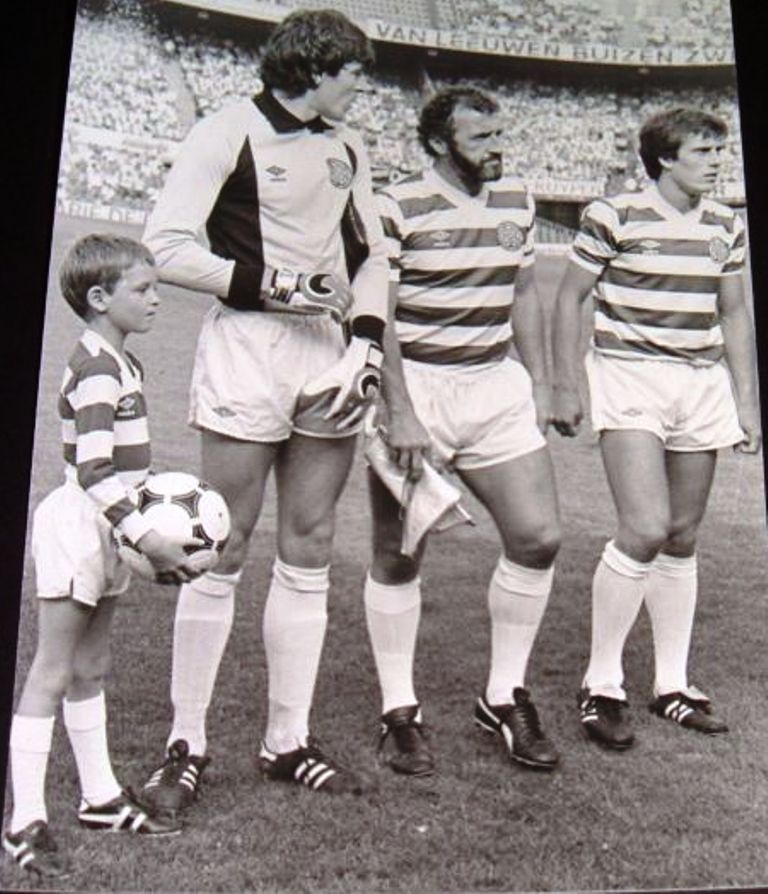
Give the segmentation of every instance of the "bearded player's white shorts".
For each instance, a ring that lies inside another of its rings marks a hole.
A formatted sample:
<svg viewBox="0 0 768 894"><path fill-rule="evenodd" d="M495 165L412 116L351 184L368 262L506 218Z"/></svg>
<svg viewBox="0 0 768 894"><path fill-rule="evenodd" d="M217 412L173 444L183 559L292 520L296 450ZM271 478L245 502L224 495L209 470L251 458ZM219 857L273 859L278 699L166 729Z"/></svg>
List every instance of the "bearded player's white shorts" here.
<svg viewBox="0 0 768 894"><path fill-rule="evenodd" d="M595 431L622 429L647 430L656 435L669 451L690 452L718 449L736 444L743 439L743 432L739 424L729 371L723 362L708 366L699 366L675 361L648 359L627 359L604 355L592 350L588 354L585 361L589 385L592 422Z"/></svg>
<svg viewBox="0 0 768 894"><path fill-rule="evenodd" d="M532 395L532 383L527 370L516 360L507 358L488 366L443 367L403 359L406 383L417 416L432 438L432 458L437 465L469 470L497 465L540 449L546 442L536 423L536 411Z"/></svg>
<svg viewBox="0 0 768 894"><path fill-rule="evenodd" d="M44 599L70 597L93 608L102 597L118 595L126 590L130 581L130 569L119 557L109 524L93 499L75 483L68 481L44 498L34 513L31 541L31 550L35 565L38 597Z"/></svg>
<svg viewBox="0 0 768 894"><path fill-rule="evenodd" d="M358 430L359 426L338 433L333 425L297 412L297 399L303 387L331 366L344 353L345 345L341 327L327 315L306 315L240 311L217 305L205 316L198 342L191 383L189 422L194 427L212 431L240 440L259 442L276 442L284 440L294 433L326 438L348 437Z"/></svg>

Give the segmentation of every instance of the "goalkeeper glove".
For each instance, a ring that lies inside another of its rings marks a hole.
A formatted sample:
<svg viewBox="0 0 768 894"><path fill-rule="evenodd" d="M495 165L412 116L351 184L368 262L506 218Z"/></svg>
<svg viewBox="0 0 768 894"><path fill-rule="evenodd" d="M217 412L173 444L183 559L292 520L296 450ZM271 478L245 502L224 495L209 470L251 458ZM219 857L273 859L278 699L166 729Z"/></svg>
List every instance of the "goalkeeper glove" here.
<svg viewBox="0 0 768 894"><path fill-rule="evenodd" d="M309 274L297 273L286 268L281 268L274 271L268 293L269 300L284 304L286 308L301 313L316 313L329 312L337 322L342 323L347 317L353 301L353 296L349 285L335 274L318 272Z"/></svg>

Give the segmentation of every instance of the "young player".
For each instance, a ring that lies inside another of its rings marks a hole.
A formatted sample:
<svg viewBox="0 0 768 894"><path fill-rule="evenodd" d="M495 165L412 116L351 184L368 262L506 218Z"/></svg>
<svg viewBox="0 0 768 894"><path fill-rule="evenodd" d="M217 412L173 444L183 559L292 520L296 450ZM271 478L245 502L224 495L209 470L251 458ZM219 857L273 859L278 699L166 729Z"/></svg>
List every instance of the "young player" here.
<svg viewBox="0 0 768 894"><path fill-rule="evenodd" d="M265 89L251 100L230 105L196 124L181 148L144 234L156 255L161 279L212 294L218 299L202 326L192 380L190 421L202 434L202 475L228 499L233 532L216 570L181 588L175 621L171 689L174 717L165 761L151 776L142 793L168 812L186 808L193 800L208 761L205 719L232 623L235 593L251 534L259 518L267 475L275 468L278 506L277 555L262 622L268 669L268 718L260 755L260 766L267 778L297 783L325 792L360 791L360 780L325 754L309 734L309 712L326 629L330 555L335 509L353 458L356 426L368 401L354 387L360 371L379 362L386 309L386 252L373 200L369 164L360 137L341 123L374 56L368 38L342 15L332 11L298 11L277 24L263 51L260 73ZM313 413L310 404L320 398L326 414ZM347 345L340 322L347 319L351 338ZM197 240L205 226L209 248Z"/></svg>
<svg viewBox="0 0 768 894"><path fill-rule="evenodd" d="M82 827L156 835L180 832L179 824L157 816L118 783L112 770L107 745L104 681L109 662L109 635L118 595L127 589L130 574L117 553L111 528L127 536L169 580L189 580L194 574L182 546L151 529L130 500L129 489L146 478L151 460L141 364L125 348L126 335L150 330L158 307L155 262L146 247L129 239L110 235L90 235L76 242L60 268L60 284L66 301L87 324L65 371L59 400L66 474L66 481L44 499L34 514L31 547L35 562L38 598L38 645L11 725L10 752L13 810L2 845L18 866L41 877L66 875L68 866L48 828L44 789L55 714L60 704L77 765L82 797L77 816Z"/></svg>
<svg viewBox="0 0 768 894"><path fill-rule="evenodd" d="M696 538L713 480L718 449L732 445L745 454L759 451L760 439L753 332L743 293L745 237L742 221L736 211L705 196L716 183L726 132L724 121L697 110L677 109L653 116L640 130L640 155L652 183L646 190L594 201L586 208L557 300L554 330L556 377L555 425L563 435L574 435L583 414L577 387L581 302L595 291L593 338L587 361L593 427L599 432L603 462L618 514L618 531L602 553L593 581L591 656L579 697L581 723L589 736L603 746L621 750L635 741L627 716L622 664L623 645L644 601L651 620L655 661L655 680L651 711L689 729L710 734L727 732L727 725L713 713L709 698L688 683L687 663L697 596Z"/></svg>
<svg viewBox="0 0 768 894"><path fill-rule="evenodd" d="M559 545L559 519L552 467L544 438L549 406L541 310L533 276L534 203L521 182L502 176L502 124L495 99L473 88L456 87L440 91L422 109L418 136L435 165L381 191L380 204L391 265L391 305L396 328L387 327L384 387L388 412L384 433L393 459L414 477L420 474L426 450L438 464L452 467L493 516L504 550L492 574L487 596L491 628L491 657L487 686L476 703L475 720L480 727L497 734L511 760L549 771L557 765L559 754L543 733L536 708L525 683L526 666L550 595L554 561ZM408 775L433 773L434 757L422 723L422 714L413 683L413 664L422 597L419 574L423 545L412 559L400 553L402 530L400 506L372 471L369 476L373 515L373 560L364 591L365 611L382 694L381 747L387 745L391 769ZM514 342L521 362L508 355Z"/></svg>

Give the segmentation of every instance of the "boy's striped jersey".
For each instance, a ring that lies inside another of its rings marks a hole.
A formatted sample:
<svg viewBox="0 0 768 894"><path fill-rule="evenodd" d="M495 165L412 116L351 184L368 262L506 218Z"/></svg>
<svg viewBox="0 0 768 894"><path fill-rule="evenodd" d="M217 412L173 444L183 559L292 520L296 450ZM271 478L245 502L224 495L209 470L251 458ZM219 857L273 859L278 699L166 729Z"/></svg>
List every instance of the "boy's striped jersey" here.
<svg viewBox="0 0 768 894"><path fill-rule="evenodd" d="M142 367L130 353L123 357L96 332L86 329L71 356L64 374L58 404L62 427L63 446L67 477L80 485L99 506L110 523L135 543L150 527L129 497L129 489L146 479L150 465L150 447L146 405L142 389Z"/></svg>
<svg viewBox="0 0 768 894"><path fill-rule="evenodd" d="M534 262L533 234L535 209L531 196L521 181L508 178L486 183L475 198L452 186L430 168L381 190L378 197L390 262L390 282L397 289L396 330L403 358L429 363L466 365L493 362L508 355L513 334L510 319L517 270Z"/></svg>
<svg viewBox="0 0 768 894"><path fill-rule="evenodd" d="M595 291L593 340L596 351L619 356L663 358L704 365L714 364L723 357L724 349L717 304L721 277L743 273L746 246L744 226L736 211L704 196L696 208L683 214L668 203L654 184L644 191L595 200L583 212L580 229L572 248L570 260L599 275Z"/></svg>

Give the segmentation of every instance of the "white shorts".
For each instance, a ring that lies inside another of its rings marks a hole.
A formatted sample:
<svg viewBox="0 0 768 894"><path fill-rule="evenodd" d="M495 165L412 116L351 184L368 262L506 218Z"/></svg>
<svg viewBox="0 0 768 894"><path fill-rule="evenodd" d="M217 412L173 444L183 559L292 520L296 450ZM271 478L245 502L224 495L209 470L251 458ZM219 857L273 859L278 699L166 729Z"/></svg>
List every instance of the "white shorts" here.
<svg viewBox="0 0 768 894"><path fill-rule="evenodd" d="M738 443L744 437L739 423L728 369L723 362L710 366L699 366L668 360L616 358L590 351L585 362L589 384L592 422L595 432L607 429L637 429L650 431L659 437L667 450L688 452L718 449Z"/></svg>
<svg viewBox="0 0 768 894"><path fill-rule="evenodd" d="M418 418L431 435L433 458L438 465L452 466L457 469L473 469L497 465L542 448L546 442L537 425L530 377L523 365L509 357L492 365L457 367L443 367L407 360L403 361L408 390Z"/></svg>
<svg viewBox="0 0 768 894"><path fill-rule="evenodd" d="M43 499L34 513L31 542L31 550L35 565L38 596L43 599L69 597L90 606L95 606L102 597L119 595L127 589L130 579L130 570L119 557L109 524L94 501L78 486L71 482L66 482Z"/></svg>
<svg viewBox="0 0 768 894"><path fill-rule="evenodd" d="M340 434L328 423L308 421L296 413L297 398L302 388L330 366L342 355L345 345L341 328L326 315L303 315L237 311L218 304L205 317L198 342L191 384L189 421L191 425L245 441L274 442L285 440L294 432L320 437L348 437L354 430Z"/></svg>

